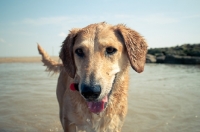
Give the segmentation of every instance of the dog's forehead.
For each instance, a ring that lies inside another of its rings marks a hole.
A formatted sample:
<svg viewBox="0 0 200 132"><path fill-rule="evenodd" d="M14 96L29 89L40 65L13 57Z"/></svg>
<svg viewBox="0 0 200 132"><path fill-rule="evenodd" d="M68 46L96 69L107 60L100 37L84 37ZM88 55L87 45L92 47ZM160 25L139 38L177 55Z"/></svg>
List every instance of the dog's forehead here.
<svg viewBox="0 0 200 132"><path fill-rule="evenodd" d="M104 44L105 46L116 42L118 38L117 37L113 27L109 25L93 25L91 26L86 27L82 29L81 29L77 35L75 43L77 45L84 45L88 46L91 45L91 46L98 43L98 44L103 46Z"/></svg>

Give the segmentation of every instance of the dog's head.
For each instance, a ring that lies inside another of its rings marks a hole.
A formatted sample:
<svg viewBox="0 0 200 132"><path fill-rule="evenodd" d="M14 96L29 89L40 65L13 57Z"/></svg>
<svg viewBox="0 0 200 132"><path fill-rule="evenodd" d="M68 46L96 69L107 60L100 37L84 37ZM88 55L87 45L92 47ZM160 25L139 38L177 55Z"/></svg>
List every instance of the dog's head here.
<svg viewBox="0 0 200 132"><path fill-rule="evenodd" d="M98 24L93 24L81 29L75 29L71 30L69 34L63 43L60 53L60 57L64 65L67 72L71 78L75 78L78 84L78 88L81 94L85 99L91 112L98 113L103 111L109 99L109 97L113 88L113 84L116 80L117 76L125 70L126 70L130 63L135 71L139 73L143 71L146 58L147 45L143 37L142 37L135 31L130 29L123 25L112 26L103 22Z"/></svg>

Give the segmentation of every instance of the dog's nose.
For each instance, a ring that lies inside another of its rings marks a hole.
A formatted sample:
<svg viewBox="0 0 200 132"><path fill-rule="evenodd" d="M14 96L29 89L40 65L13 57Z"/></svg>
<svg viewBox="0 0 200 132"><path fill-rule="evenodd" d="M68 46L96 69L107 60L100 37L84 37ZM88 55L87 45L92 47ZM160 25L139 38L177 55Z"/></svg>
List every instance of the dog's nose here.
<svg viewBox="0 0 200 132"><path fill-rule="evenodd" d="M86 99L89 101L93 101L98 98L101 92L101 88L100 85L92 85L92 86L84 84L81 84L81 93L85 98Z"/></svg>

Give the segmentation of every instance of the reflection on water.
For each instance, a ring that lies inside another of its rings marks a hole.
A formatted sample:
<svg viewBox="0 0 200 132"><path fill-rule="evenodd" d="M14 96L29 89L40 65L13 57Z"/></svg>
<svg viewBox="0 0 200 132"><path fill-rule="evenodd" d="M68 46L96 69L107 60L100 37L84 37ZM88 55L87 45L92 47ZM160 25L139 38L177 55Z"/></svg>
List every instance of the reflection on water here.
<svg viewBox="0 0 200 132"><path fill-rule="evenodd" d="M132 70L130 73L129 101L128 115L123 127L123 132L199 132L200 128L200 66L172 65L167 65L147 64L145 70L142 74L138 74ZM55 93L57 80L58 75L48 76L48 73L44 72L45 68L41 63L11 63L9 64L0 64L0 131L7 132L21 132L26 131L33 132L42 131L40 132L51 131L62 131L58 115L58 106Z"/></svg>

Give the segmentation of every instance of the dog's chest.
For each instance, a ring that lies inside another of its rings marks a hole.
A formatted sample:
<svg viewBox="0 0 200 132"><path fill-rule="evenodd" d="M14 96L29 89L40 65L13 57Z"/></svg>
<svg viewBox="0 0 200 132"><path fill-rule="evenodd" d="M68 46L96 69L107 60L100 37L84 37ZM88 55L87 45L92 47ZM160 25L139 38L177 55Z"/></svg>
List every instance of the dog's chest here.
<svg viewBox="0 0 200 132"><path fill-rule="evenodd" d="M78 131L83 132L117 132L121 127L120 123L121 124L123 124L121 120L120 122L119 116L115 116L113 115L112 117L108 116L104 113L102 113L98 115L96 114L91 114L91 118L87 118L86 116L85 121L85 123L81 125L77 125L77 127Z"/></svg>

